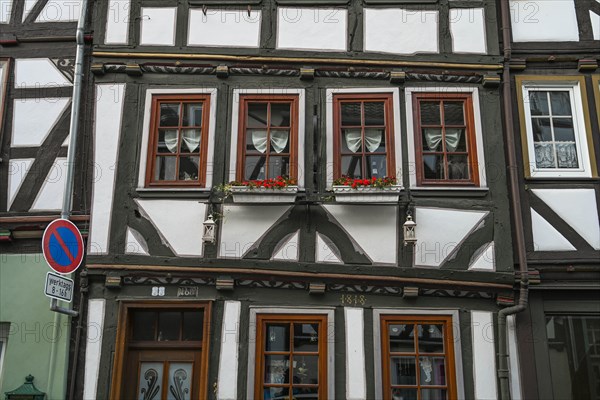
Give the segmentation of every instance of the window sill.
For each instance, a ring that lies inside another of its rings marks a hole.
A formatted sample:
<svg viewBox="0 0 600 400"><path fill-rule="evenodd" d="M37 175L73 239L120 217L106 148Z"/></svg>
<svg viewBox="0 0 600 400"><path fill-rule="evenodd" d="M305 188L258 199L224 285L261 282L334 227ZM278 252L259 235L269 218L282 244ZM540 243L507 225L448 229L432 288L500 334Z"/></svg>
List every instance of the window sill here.
<svg viewBox="0 0 600 400"><path fill-rule="evenodd" d="M187 198L206 199L210 197L211 192L211 188L137 188L136 191L140 198Z"/></svg>
<svg viewBox="0 0 600 400"><path fill-rule="evenodd" d="M265 188L251 188L244 186L234 186L230 188L232 198L235 203L294 203L298 193L298 186L290 186L282 188L273 189Z"/></svg>
<svg viewBox="0 0 600 400"><path fill-rule="evenodd" d="M383 188L369 187L361 187L353 188L349 186L338 186L334 185L332 188L337 202L342 202L361 203L365 202L372 203L379 203L383 202L388 203L394 203L399 201L399 198L402 187L400 186L392 186Z"/></svg>

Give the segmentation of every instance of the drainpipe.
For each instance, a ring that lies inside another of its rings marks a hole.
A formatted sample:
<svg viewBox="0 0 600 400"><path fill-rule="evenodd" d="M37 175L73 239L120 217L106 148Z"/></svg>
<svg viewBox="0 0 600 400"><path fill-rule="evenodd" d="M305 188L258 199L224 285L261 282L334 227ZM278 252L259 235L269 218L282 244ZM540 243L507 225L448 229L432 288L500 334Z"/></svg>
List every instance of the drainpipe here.
<svg viewBox="0 0 600 400"><path fill-rule="evenodd" d="M510 186L512 213L520 278L519 298L516 305L502 309L498 314L498 375L501 400L510 400L508 353L507 317L523 311L527 308L529 291L528 269L526 256L519 186L519 178L516 151L514 139L514 128L510 71L510 62L512 55L511 41L512 37L510 18L509 0L501 0L500 5L504 54L504 63L502 83L502 90L504 114L504 130L507 149L509 182Z"/></svg>

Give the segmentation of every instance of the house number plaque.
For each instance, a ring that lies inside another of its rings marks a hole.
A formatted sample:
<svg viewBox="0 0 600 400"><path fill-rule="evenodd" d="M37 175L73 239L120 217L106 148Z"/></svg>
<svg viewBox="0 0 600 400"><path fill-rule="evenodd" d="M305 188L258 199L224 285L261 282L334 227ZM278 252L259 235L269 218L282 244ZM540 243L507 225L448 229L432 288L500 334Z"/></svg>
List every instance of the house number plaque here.
<svg viewBox="0 0 600 400"><path fill-rule="evenodd" d="M177 297L197 297L198 295L198 287L192 286L179 286L177 292Z"/></svg>

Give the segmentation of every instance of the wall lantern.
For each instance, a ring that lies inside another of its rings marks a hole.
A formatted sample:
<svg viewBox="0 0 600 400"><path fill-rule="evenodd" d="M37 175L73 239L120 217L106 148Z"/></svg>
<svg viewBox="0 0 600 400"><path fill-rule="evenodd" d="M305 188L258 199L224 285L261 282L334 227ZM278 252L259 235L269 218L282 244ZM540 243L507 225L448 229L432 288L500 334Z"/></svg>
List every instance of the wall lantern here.
<svg viewBox="0 0 600 400"><path fill-rule="evenodd" d="M406 246L410 244L414 246L417 242L416 231L417 224L413 221L412 216L409 211L405 223L403 224L404 240L404 245Z"/></svg>
<svg viewBox="0 0 600 400"><path fill-rule="evenodd" d="M207 220L205 220L203 224L204 228L203 238L203 242L208 242L214 244L216 239L216 224L213 218L212 214L209 214Z"/></svg>

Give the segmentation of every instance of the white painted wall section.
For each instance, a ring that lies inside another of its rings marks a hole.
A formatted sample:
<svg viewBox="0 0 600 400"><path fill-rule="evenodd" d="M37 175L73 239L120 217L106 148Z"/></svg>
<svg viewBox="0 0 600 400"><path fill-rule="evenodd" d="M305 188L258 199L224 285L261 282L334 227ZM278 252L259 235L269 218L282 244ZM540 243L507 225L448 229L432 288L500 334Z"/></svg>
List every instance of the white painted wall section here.
<svg viewBox="0 0 600 400"><path fill-rule="evenodd" d="M8 185L7 211L9 210L25 178L29 172L31 166L34 161L33 157L32 159L10 159L8 169Z"/></svg>
<svg viewBox="0 0 600 400"><path fill-rule="evenodd" d="M141 32L140 45L162 45L171 46L175 45L177 7L141 7Z"/></svg>
<svg viewBox="0 0 600 400"><path fill-rule="evenodd" d="M34 202L31 207L31 211L61 210L62 205L62 201L64 193L64 188L67 172L67 158L57 158L54 162L44 181L43 185L38 193Z"/></svg>
<svg viewBox="0 0 600 400"><path fill-rule="evenodd" d="M110 0L108 5L107 18L105 32L105 44L124 45L128 44L129 38L129 26L131 6L131 0Z"/></svg>
<svg viewBox="0 0 600 400"><path fill-rule="evenodd" d="M496 357L493 318L492 312L478 311L471 311L472 338L473 370L474 381L475 399L484 400L497 400L496 366Z"/></svg>
<svg viewBox="0 0 600 400"><path fill-rule="evenodd" d="M26 98L24 99L15 99L13 110L13 123L11 147L38 147L42 144L70 104L70 98Z"/></svg>
<svg viewBox="0 0 600 400"><path fill-rule="evenodd" d="M574 0L511 0L510 5L512 21L513 40L516 42L536 42L559 41L563 42L574 41L579 41L579 32L576 15Z"/></svg>
<svg viewBox="0 0 600 400"><path fill-rule="evenodd" d="M224 217L221 232L219 251L219 257L224 258L242 258L258 239L264 235L267 231L284 213L290 209L289 205L258 206L233 206L223 206Z"/></svg>
<svg viewBox="0 0 600 400"><path fill-rule="evenodd" d="M27 17L34 7L38 1L39 0L25 0L24 2L23 21L25 21Z"/></svg>
<svg viewBox="0 0 600 400"><path fill-rule="evenodd" d="M379 9L364 8L364 47L365 51L400 54L435 53L439 52L438 41L438 11L432 10L408 10L391 8Z"/></svg>
<svg viewBox="0 0 600 400"><path fill-rule="evenodd" d="M147 200L135 199L136 203L139 205L141 214L148 219L157 230L163 242L179 256L202 256L203 252L203 222L206 218L206 211L207 205L196 200Z"/></svg>
<svg viewBox="0 0 600 400"><path fill-rule="evenodd" d="M473 271L471 270L490 271L495 271L495 247L493 242L491 242L476 251L471 260L468 270Z"/></svg>
<svg viewBox="0 0 600 400"><path fill-rule="evenodd" d="M290 234L284 239L282 244L281 242L279 248L275 250L272 259L277 260L297 261L299 256L299 231Z"/></svg>
<svg viewBox="0 0 600 400"><path fill-rule="evenodd" d="M595 13L592 11L590 11L590 18L593 32L593 36L594 40L600 40L600 15Z"/></svg>
<svg viewBox="0 0 600 400"><path fill-rule="evenodd" d="M0 23L5 24L10 22L11 17L13 0L0 0Z"/></svg>
<svg viewBox="0 0 600 400"><path fill-rule="evenodd" d="M105 299L90 299L88 302L88 310L87 329L85 363L83 397L84 400L96 400L97 389L101 355L104 322L105 306Z"/></svg>
<svg viewBox="0 0 600 400"><path fill-rule="evenodd" d="M317 232L316 239L316 253L315 258L317 262L332 263L342 263L340 253L339 255L339 250L335 248L331 240L325 236Z"/></svg>
<svg viewBox="0 0 600 400"><path fill-rule="evenodd" d="M188 45L193 46L218 46L247 47L256 48L260 46L261 11L251 11L249 16L247 10L226 10L222 9L216 10L208 9L205 16L201 9L190 9L188 33Z"/></svg>
<svg viewBox="0 0 600 400"><path fill-rule="evenodd" d="M598 201L594 189L534 189L531 191L545 203L580 235L596 250L600 250L600 226L597 205Z"/></svg>
<svg viewBox="0 0 600 400"><path fill-rule="evenodd" d="M239 344L239 331L241 307L241 302L237 301L226 301L224 307L224 311L222 327L218 382L217 400L237 400L237 382L239 354L238 350Z"/></svg>
<svg viewBox="0 0 600 400"><path fill-rule="evenodd" d="M532 231L534 251L574 251L577 249L563 236L547 221L534 210L531 208Z"/></svg>
<svg viewBox="0 0 600 400"><path fill-rule="evenodd" d="M103 84L96 86L96 101L94 135L94 151L95 177L93 187L89 243L89 252L93 254L105 254L108 250L109 233L112 211L117 159L125 92L126 88L125 84Z"/></svg>
<svg viewBox="0 0 600 400"><path fill-rule="evenodd" d="M44 7L34 22L75 22L79 20L82 9L82 0L50 0Z"/></svg>
<svg viewBox="0 0 600 400"><path fill-rule="evenodd" d="M415 210L415 222L418 224L416 230L417 242L415 246L415 258L414 262L415 266L438 267L457 249L468 236L472 232L484 225L479 224L489 212L452 209L431 208L417 207Z"/></svg>
<svg viewBox="0 0 600 400"><path fill-rule="evenodd" d="M36 88L72 86L72 84L58 69L50 59L44 58L32 58L28 59L19 59L15 60L15 88Z"/></svg>
<svg viewBox="0 0 600 400"><path fill-rule="evenodd" d="M367 400L366 389L366 379L364 343L364 327L363 308L358 308L344 307L345 323L346 351L346 399L351 400Z"/></svg>
<svg viewBox="0 0 600 400"><path fill-rule="evenodd" d="M517 344L516 327L516 322L514 314L507 317L508 340L509 362L510 375L509 376L511 399L514 400L521 400L522 398L520 375L520 370L519 353Z"/></svg>
<svg viewBox="0 0 600 400"><path fill-rule="evenodd" d="M339 8L302 8L278 7L277 34L277 48L281 49L304 50L327 51L345 51L347 48L347 24L348 14L347 10Z"/></svg>
<svg viewBox="0 0 600 400"><path fill-rule="evenodd" d="M330 213L339 224L366 253L367 256L375 263L396 264L397 228L397 217L395 211L389 207L385 206L351 205L324 205L323 207Z"/></svg>
<svg viewBox="0 0 600 400"><path fill-rule="evenodd" d="M132 228L128 227L127 229L125 253L130 254L149 255L148 245L142 235L136 230Z"/></svg>
<svg viewBox="0 0 600 400"><path fill-rule="evenodd" d="M452 44L453 52L460 53L467 53L484 54L487 52L485 23L484 12L484 8L454 8L450 10L450 31L452 38Z"/></svg>

